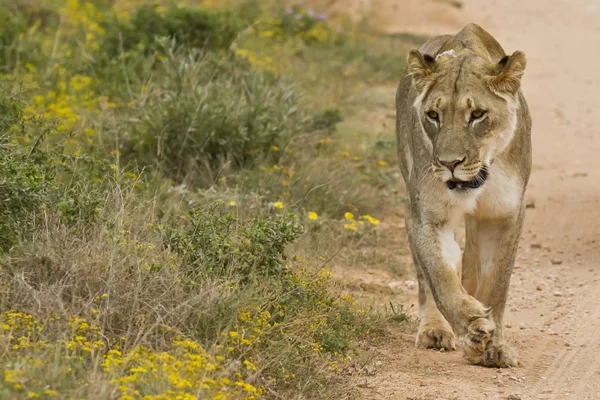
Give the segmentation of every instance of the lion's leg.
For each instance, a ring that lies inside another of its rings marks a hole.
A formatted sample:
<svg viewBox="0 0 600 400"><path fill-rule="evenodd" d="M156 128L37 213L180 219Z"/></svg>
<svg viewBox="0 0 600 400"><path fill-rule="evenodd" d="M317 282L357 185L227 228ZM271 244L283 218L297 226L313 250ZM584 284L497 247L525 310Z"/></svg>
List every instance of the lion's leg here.
<svg viewBox="0 0 600 400"><path fill-rule="evenodd" d="M421 275L420 292L420 300L422 311L422 317L420 337L426 332L427 322L437 319L439 328L443 327L437 313L441 314L461 340L463 351L470 356L480 356L484 353L487 343L493 339L495 327L489 316L489 311L478 301L466 293L461 284L458 272L460 261L460 249L454 238L454 226L436 224L421 220L417 223L418 214L414 214L408 219L413 221L407 224L411 247L417 268ZM436 310L430 302L431 296L435 300Z"/></svg>
<svg viewBox="0 0 600 400"><path fill-rule="evenodd" d="M477 222L473 216L466 216L465 220L466 235L465 246L462 262L462 285L469 295L474 296L476 291L479 277L480 262L479 257L479 235Z"/></svg>
<svg viewBox="0 0 600 400"><path fill-rule="evenodd" d="M450 325L438 309L431 291L418 262L415 259L419 288L419 310L420 324L416 339L416 346L419 348L430 348L450 350L455 350L455 336Z"/></svg>
<svg viewBox="0 0 600 400"><path fill-rule="evenodd" d="M422 266L413 251L413 257L418 281L419 297L419 311L420 323L418 332L416 338L416 346L419 348L430 348L450 350L455 350L455 337L451 327L438 309L428 284L423 273ZM409 210L406 211L406 225L411 249L414 249L412 234L412 223Z"/></svg>
<svg viewBox="0 0 600 400"><path fill-rule="evenodd" d="M481 357L471 360L479 364L494 366L508 366L517 364L516 352L504 342L503 329L503 319L509 285L516 254L520 234L522 226L522 219L519 214L500 220L477 220L478 237L480 250L480 263L478 284L474 297L492 309L492 317L496 327L493 344L489 346Z"/></svg>

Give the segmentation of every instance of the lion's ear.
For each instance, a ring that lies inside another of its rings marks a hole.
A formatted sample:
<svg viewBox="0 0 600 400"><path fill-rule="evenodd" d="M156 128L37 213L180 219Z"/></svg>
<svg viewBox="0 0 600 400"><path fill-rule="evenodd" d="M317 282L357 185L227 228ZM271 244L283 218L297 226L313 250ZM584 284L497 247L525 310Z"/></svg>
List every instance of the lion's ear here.
<svg viewBox="0 0 600 400"><path fill-rule="evenodd" d="M503 57L493 68L494 70L493 74L487 77L487 81L492 91L496 92L514 94L519 90L522 75L523 75L526 65L526 58L524 53L520 51L515 51L512 55Z"/></svg>
<svg viewBox="0 0 600 400"><path fill-rule="evenodd" d="M422 54L417 50L410 50L407 61L409 74L412 76L414 86L419 92L423 92L428 87L434 83L436 74L435 73L435 62L434 58L426 54Z"/></svg>

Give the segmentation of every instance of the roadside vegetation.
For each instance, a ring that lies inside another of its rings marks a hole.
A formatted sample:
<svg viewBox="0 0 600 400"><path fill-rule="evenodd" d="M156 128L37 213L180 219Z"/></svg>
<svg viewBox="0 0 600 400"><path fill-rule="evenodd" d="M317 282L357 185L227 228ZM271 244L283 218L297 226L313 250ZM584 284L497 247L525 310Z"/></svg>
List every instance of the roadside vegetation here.
<svg viewBox="0 0 600 400"><path fill-rule="evenodd" d="M393 112L393 92L374 89L393 86L403 66L405 51L418 37L388 37L359 24L298 7L256 2L190 2L186 4L63 0L47 1L7 0L0 7L0 399L194 399L323 398L349 390L338 385L351 360L358 356L361 343L376 340L389 314L360 304L330 275L332 265L395 264L396 258L376 249L390 239L383 226L401 201L394 153L393 122L380 111ZM391 319L400 321L404 318L394 311Z"/></svg>

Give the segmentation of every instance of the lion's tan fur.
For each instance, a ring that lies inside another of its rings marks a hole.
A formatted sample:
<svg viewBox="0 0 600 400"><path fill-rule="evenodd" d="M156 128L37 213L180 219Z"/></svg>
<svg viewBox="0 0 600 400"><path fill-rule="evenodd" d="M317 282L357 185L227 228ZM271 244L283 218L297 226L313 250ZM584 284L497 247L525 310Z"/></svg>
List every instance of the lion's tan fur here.
<svg viewBox="0 0 600 400"><path fill-rule="evenodd" d="M530 115L519 84L527 63L524 54L518 51L508 57L498 42L478 25L470 24L456 35L447 35L434 38L409 54L406 73L399 84L396 101L397 113L397 133L399 164L406 184L406 225L419 281L421 324L417 338L418 347L455 348L454 330L467 359L476 364L505 367L516 364L516 354L504 342L502 323L507 292L524 216L523 196L531 170ZM449 190L446 181L473 181L483 169L487 167L488 177L482 187L463 190ZM466 244L460 269L461 252L454 239L454 231L464 217L466 228ZM453 172L441 163L447 160L462 160Z"/></svg>

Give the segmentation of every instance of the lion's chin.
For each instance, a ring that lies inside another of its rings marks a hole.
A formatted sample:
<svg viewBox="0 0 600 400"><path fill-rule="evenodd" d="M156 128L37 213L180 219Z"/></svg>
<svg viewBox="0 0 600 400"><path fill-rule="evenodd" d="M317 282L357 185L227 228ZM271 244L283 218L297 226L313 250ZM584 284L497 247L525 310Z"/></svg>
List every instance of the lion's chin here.
<svg viewBox="0 0 600 400"><path fill-rule="evenodd" d="M449 190L464 190L475 189L479 188L484 185L489 175L489 172L486 166L483 166L480 170L478 174L470 181L466 181L458 180L454 178L446 182L447 186Z"/></svg>

